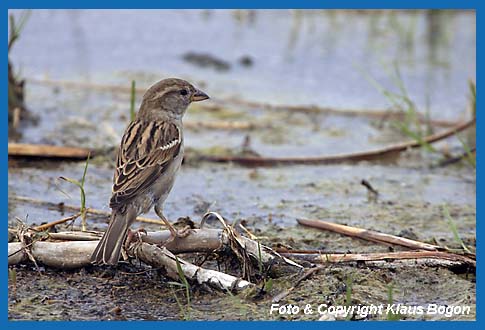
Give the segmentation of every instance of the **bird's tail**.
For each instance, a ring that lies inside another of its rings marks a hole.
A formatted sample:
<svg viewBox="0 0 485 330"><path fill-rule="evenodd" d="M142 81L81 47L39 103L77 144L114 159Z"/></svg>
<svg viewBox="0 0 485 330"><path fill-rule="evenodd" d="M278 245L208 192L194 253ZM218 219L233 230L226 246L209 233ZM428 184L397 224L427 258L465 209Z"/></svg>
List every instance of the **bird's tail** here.
<svg viewBox="0 0 485 330"><path fill-rule="evenodd" d="M130 226L136 218L136 213L131 207L127 207L123 212L120 210L113 210L108 228L98 244L91 257L91 263L97 265L102 264L115 265L118 263L120 256L122 247L124 243L128 230Z"/></svg>

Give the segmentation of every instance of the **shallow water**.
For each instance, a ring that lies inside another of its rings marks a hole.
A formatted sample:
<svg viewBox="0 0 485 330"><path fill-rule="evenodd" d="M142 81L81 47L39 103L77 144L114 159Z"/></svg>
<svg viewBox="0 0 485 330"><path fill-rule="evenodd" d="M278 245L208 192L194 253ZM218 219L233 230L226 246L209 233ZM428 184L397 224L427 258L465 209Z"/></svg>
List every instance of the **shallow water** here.
<svg viewBox="0 0 485 330"><path fill-rule="evenodd" d="M476 60L475 45L475 12L432 11L390 12L367 14L347 13L343 11L317 11L265 10L249 11L227 10L102 10L43 10L33 12L20 41L13 47L12 56L27 76L84 80L98 83L109 82L127 85L136 75L140 87L167 76L180 76L204 82L208 93L215 96L233 95L252 100L261 100L278 104L315 104L340 108L372 109L389 107L388 101L365 79L364 71L386 87L396 91L397 87L392 80L393 63L398 62L410 96L423 112L428 104L433 118L458 118L464 109L469 79L475 81ZM229 63L231 67L227 72L196 66L182 58L188 52L206 53ZM248 67L238 63L242 56L249 56L254 64Z"/></svg>

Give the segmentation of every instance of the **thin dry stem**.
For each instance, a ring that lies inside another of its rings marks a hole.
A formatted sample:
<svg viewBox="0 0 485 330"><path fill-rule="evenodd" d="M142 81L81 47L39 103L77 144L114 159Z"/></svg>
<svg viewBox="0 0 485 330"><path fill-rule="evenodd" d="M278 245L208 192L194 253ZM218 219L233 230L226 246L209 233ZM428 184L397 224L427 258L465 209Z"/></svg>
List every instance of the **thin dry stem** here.
<svg viewBox="0 0 485 330"><path fill-rule="evenodd" d="M33 229L37 231L43 231L48 229L54 226L73 220L77 219L81 214L81 212L78 213L73 215L65 218L54 221L51 222L46 224L34 227Z"/></svg>
<svg viewBox="0 0 485 330"><path fill-rule="evenodd" d="M229 162L236 163L247 166L265 166L288 165L315 165L347 163L365 161L381 161L390 157L394 157L409 149L421 147L423 143L430 144L444 139L454 135L474 125L475 119L456 125L452 128L439 133L427 136L421 141L414 140L390 145L386 147L372 150L346 154L340 154L329 156L293 157L269 157L226 155L221 156L213 155L202 155L198 157L199 160L204 161L224 163Z"/></svg>
<svg viewBox="0 0 485 330"><path fill-rule="evenodd" d="M378 243L392 244L414 249L420 249L430 251L435 251L442 250L445 249L439 246L421 242L401 237L369 230L329 222L321 220L297 219L298 223L305 226L326 230L361 239Z"/></svg>

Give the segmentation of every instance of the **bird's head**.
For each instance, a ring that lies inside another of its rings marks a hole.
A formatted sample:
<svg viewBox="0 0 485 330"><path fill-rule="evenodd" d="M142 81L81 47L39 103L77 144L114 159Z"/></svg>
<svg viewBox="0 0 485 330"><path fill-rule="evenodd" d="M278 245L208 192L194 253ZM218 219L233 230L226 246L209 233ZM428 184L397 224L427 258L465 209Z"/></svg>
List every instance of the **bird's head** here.
<svg viewBox="0 0 485 330"><path fill-rule="evenodd" d="M201 91L185 80L174 78L168 78L160 81L151 86L145 93L138 114L138 116L142 115L155 118L159 117L168 116L177 119L181 119L190 103L205 100L209 98L207 94Z"/></svg>

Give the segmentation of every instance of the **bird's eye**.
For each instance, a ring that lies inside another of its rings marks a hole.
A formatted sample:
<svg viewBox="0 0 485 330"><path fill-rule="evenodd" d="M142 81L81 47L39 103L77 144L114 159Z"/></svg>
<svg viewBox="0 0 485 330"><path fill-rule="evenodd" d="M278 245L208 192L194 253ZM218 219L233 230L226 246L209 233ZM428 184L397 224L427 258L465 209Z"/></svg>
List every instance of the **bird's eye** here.
<svg viewBox="0 0 485 330"><path fill-rule="evenodd" d="M182 89L180 92L180 93L182 96L186 96L188 93L189 92L185 89Z"/></svg>

